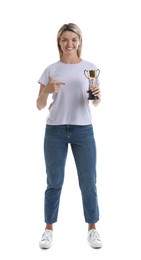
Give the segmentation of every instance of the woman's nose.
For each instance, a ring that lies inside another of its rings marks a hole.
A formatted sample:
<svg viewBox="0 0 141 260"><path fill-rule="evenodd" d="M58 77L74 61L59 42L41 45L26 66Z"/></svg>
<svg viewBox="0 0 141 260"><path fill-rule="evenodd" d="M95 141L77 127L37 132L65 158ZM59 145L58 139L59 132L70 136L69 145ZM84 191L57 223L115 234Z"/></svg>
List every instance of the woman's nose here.
<svg viewBox="0 0 141 260"><path fill-rule="evenodd" d="M72 46L72 41L70 40L68 40L67 44L68 46Z"/></svg>

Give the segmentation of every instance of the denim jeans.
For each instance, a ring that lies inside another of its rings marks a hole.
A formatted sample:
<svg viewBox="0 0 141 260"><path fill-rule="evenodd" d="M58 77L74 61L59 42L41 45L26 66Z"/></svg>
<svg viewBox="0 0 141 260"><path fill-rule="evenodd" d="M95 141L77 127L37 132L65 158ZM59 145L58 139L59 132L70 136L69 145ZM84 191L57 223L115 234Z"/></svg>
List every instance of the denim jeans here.
<svg viewBox="0 0 141 260"><path fill-rule="evenodd" d="M93 126L91 124L83 126L77 125L46 125L45 135L44 140L44 152L46 168L47 178L47 188L45 191L44 212L45 214L45 223L49 223L51 224L57 222L59 205L60 197L64 179L64 172L67 155L68 147L70 143L74 158L78 175L79 185L81 191L82 197L83 207L85 222L90 223L96 223L99 219L99 212L97 195L96 180L96 148L93 130Z"/></svg>

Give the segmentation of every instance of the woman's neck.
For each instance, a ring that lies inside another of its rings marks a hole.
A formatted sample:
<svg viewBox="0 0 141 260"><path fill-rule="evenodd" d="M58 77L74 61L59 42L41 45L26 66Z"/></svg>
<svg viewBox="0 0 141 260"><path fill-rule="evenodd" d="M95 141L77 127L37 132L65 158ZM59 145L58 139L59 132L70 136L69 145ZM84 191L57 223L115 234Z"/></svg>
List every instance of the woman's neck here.
<svg viewBox="0 0 141 260"><path fill-rule="evenodd" d="M81 61L81 59L77 56L73 57L75 56L72 57L68 56L70 57L66 56L68 57L62 56L60 59L61 62L68 64L74 64L82 62Z"/></svg>

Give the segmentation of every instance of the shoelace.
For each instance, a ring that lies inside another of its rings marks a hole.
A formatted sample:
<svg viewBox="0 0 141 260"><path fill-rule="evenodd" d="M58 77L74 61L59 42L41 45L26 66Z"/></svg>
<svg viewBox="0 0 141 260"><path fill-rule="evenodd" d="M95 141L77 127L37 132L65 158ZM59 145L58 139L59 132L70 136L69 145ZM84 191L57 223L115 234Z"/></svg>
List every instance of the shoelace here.
<svg viewBox="0 0 141 260"><path fill-rule="evenodd" d="M100 236L99 235L96 231L92 231L90 235L92 240L96 240L100 241Z"/></svg>
<svg viewBox="0 0 141 260"><path fill-rule="evenodd" d="M42 236L42 240L49 240L49 235L50 235L48 231L45 231Z"/></svg>

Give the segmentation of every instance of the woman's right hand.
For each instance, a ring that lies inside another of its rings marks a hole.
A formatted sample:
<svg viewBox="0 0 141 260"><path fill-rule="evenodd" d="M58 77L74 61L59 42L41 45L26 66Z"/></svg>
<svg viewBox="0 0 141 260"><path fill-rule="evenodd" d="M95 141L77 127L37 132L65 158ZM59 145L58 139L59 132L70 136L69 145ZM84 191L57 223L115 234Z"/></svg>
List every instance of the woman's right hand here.
<svg viewBox="0 0 141 260"><path fill-rule="evenodd" d="M47 94L56 93L59 91L60 87L60 85L66 85L66 83L62 82L54 82L51 78L50 76L48 83L46 84L48 85L46 85L44 90Z"/></svg>

